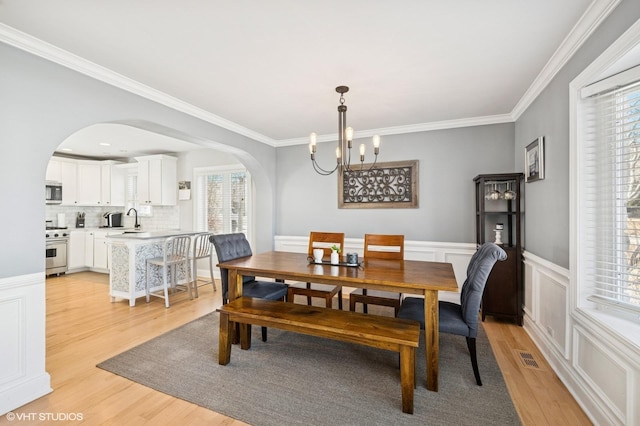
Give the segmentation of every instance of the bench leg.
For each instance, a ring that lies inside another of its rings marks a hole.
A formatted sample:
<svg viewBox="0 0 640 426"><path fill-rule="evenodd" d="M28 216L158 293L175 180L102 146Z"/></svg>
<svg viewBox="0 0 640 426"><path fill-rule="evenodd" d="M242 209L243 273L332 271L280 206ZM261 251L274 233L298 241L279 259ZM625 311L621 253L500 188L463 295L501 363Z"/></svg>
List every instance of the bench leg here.
<svg viewBox="0 0 640 426"><path fill-rule="evenodd" d="M404 413L413 414L414 389L415 387L415 348L408 346L400 346L400 359L402 399L402 410Z"/></svg>
<svg viewBox="0 0 640 426"><path fill-rule="evenodd" d="M228 314L220 311L219 339L219 365L226 365L230 362L231 346L231 339L233 327L232 328L233 323L229 321Z"/></svg>

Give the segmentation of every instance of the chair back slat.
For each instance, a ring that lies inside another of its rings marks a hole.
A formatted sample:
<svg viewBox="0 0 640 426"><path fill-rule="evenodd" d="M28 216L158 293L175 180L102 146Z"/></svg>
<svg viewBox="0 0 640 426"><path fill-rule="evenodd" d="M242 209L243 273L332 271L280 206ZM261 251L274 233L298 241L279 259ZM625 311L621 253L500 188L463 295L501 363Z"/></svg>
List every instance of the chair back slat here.
<svg viewBox="0 0 640 426"><path fill-rule="evenodd" d="M196 235L194 240L193 257L196 258L200 258L209 257L212 253L212 243L210 240L211 233L204 233Z"/></svg>
<svg viewBox="0 0 640 426"><path fill-rule="evenodd" d="M308 254L311 255L313 254L313 249L320 248L324 250L325 257L331 253L331 246L335 245L339 247L341 251L344 251L344 233L319 232L313 231L310 234L308 250Z"/></svg>
<svg viewBox="0 0 640 426"><path fill-rule="evenodd" d="M383 259L404 259L404 235L365 234L364 243L364 258Z"/></svg>
<svg viewBox="0 0 640 426"><path fill-rule="evenodd" d="M167 238L164 244L164 253L165 261L174 262L183 261L189 257L189 253L191 244L191 236L176 236Z"/></svg>

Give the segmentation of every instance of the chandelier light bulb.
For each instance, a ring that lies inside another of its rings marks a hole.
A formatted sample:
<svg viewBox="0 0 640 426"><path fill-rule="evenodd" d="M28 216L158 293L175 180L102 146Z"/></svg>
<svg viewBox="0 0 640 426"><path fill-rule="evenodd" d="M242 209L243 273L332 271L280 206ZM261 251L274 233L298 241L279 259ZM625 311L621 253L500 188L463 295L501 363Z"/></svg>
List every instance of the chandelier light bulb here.
<svg viewBox="0 0 640 426"><path fill-rule="evenodd" d="M317 136L315 132L313 132L310 134L310 138L309 149L311 155L311 159L314 160L315 158L316 146L316 142Z"/></svg>
<svg viewBox="0 0 640 426"><path fill-rule="evenodd" d="M363 162L364 162L365 154L365 145L363 144L361 144L359 149L360 155L360 161Z"/></svg>
<svg viewBox="0 0 640 426"><path fill-rule="evenodd" d="M345 130L345 136L347 140L347 141L351 142L353 139L354 131L352 127L347 127Z"/></svg>
<svg viewBox="0 0 640 426"><path fill-rule="evenodd" d="M378 135L374 135L372 139L374 148L374 155L376 155L376 157L379 153L380 140L380 136Z"/></svg>
<svg viewBox="0 0 640 426"><path fill-rule="evenodd" d="M380 136L378 135L374 135L372 139L374 147L377 148L379 148L380 144Z"/></svg>

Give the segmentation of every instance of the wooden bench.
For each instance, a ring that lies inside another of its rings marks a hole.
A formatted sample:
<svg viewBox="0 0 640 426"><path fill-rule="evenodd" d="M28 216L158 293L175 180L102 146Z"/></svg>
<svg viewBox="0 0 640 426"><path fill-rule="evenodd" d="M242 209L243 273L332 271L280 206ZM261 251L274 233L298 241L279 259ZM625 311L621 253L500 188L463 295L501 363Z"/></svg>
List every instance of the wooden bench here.
<svg viewBox="0 0 640 426"><path fill-rule="evenodd" d="M402 411L413 415L413 398L415 383L415 352L419 344L420 326L418 322L390 317L377 316L348 311L343 311L278 301L242 297L220 307L219 365L227 365L230 360L234 323L240 324L241 349L250 349L250 325L264 326L316 336L365 345L400 353L400 370L402 397Z"/></svg>

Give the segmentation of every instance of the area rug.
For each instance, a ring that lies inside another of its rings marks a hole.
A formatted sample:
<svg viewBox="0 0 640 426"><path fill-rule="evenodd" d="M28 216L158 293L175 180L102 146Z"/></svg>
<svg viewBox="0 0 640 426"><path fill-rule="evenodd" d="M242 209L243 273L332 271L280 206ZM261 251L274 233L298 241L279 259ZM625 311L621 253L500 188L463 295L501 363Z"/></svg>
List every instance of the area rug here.
<svg viewBox="0 0 640 426"><path fill-rule="evenodd" d="M477 339L478 360L483 386L476 386L464 337L440 334L440 360L439 393L428 391L425 386L424 340L417 353L417 386L414 397L414 415L402 413L398 354L393 352L273 329L268 329L268 342L260 341L260 327L252 327L252 348L246 352L233 345L230 364L223 366L218 364L218 334L219 314L211 313L99 364L101 368L159 391L254 425L452 425L516 425L520 422L483 329Z"/></svg>

